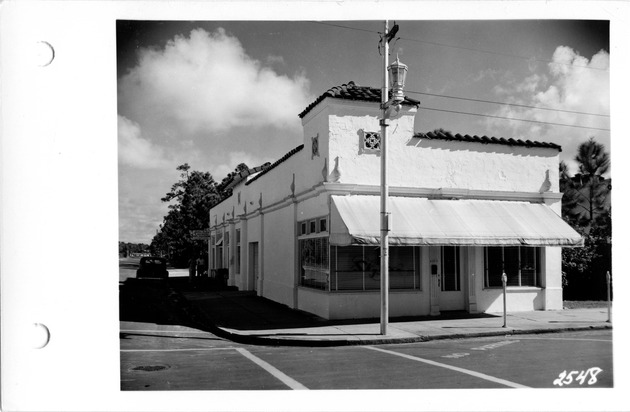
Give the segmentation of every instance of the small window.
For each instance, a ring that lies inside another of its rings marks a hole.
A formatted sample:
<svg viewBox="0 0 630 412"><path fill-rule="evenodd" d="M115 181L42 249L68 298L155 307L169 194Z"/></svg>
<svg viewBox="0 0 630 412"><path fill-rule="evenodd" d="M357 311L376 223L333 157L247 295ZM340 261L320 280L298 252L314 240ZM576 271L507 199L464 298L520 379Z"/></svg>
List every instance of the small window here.
<svg viewBox="0 0 630 412"><path fill-rule="evenodd" d="M309 222L310 230L309 228L309 233L317 233L317 229L316 220L312 220Z"/></svg>
<svg viewBox="0 0 630 412"><path fill-rule="evenodd" d="M369 151L380 151L380 133L376 132L364 132L363 141L363 149Z"/></svg>
<svg viewBox="0 0 630 412"><path fill-rule="evenodd" d="M325 218L321 218L319 221L319 232L326 232L327 230L327 219Z"/></svg>
<svg viewBox="0 0 630 412"><path fill-rule="evenodd" d="M307 223L305 222L300 222L300 230L299 234L302 235L306 235L307 233Z"/></svg>

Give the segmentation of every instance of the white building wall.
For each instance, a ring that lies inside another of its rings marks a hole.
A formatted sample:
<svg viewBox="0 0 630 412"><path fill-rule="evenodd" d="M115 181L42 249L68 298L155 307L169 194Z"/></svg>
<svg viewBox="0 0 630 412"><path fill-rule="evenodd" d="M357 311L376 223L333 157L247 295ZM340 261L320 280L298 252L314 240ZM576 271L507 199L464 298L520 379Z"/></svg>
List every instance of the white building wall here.
<svg viewBox="0 0 630 412"><path fill-rule="evenodd" d="M262 270L260 264L260 249L262 241L261 235L262 217L260 214L249 218L247 222L247 236L242 241L246 256L246 265L242 270L246 272L245 278L247 283L245 290L255 290L259 291L260 287L254 277L253 271L252 269L255 263L251 260L250 253L250 245L253 243L258 243L259 253L257 265L259 269L259 274Z"/></svg>
<svg viewBox="0 0 630 412"><path fill-rule="evenodd" d="M299 155L299 159L295 159L297 163L295 169L297 184L296 192L299 193L312 187L325 180L332 169L331 162L329 155L330 151L328 135L329 131L329 118L330 108L326 106L321 109L316 108L314 113L310 113L309 116L302 120L304 136L304 148ZM318 154L313 154L312 145L312 139L317 136L318 144Z"/></svg>
<svg viewBox="0 0 630 412"><path fill-rule="evenodd" d="M392 177L391 186L407 186L414 182L417 186L432 188L453 188L464 189L538 193L547 180L551 183L550 191L559 191L558 174L559 150L544 148L528 148L520 146L513 146L434 140L426 138L413 138L405 143L401 142L392 149L392 157L398 160L392 163L391 173Z"/></svg>
<svg viewBox="0 0 630 412"><path fill-rule="evenodd" d="M331 293L305 288L299 288L299 309L312 313L327 319L371 319L380 317L380 291ZM389 311L391 317L411 316L428 313L426 306L427 293L418 291L391 291L389 300L390 304Z"/></svg>
<svg viewBox="0 0 630 412"><path fill-rule="evenodd" d="M562 310L563 308L562 286L561 269L562 263L561 248L557 247L546 247L544 253L545 258L540 260L544 261L542 280L542 286L544 286L544 299L542 309L549 310Z"/></svg>
<svg viewBox="0 0 630 412"><path fill-rule="evenodd" d="M363 137L365 132L375 132L380 134L381 130L379 123L380 111L377 104L369 103L358 103L336 102L331 104L334 109L334 114L328 114L329 132L329 156L331 160L331 173L336 165L340 173L340 182L347 183L356 183L366 185L380 185L380 153L363 150ZM413 135L415 108L404 107L400 118L389 121L388 134L388 147L389 159L396 159L395 147L401 139L408 139ZM393 181L393 169L388 168L391 174L390 185ZM390 163L393 168L396 161ZM411 186L418 185L414 182Z"/></svg>
<svg viewBox="0 0 630 412"><path fill-rule="evenodd" d="M265 272L263 290L263 296L289 306L293 306L293 294L295 278L294 274L295 266L295 244L296 240L293 207L289 206L265 214L264 241L265 245L264 252Z"/></svg>
<svg viewBox="0 0 630 412"><path fill-rule="evenodd" d="M305 199L297 204L297 221L300 221L329 215L329 206L330 198L327 193L324 192L316 196Z"/></svg>
<svg viewBox="0 0 630 412"><path fill-rule="evenodd" d="M434 188L449 188L538 193L547 181L551 184L549 190L556 193L559 189L559 174L558 170L559 154L558 149L502 145L420 138L414 138L414 118L416 109L405 108L400 118L389 121L387 140L388 144L388 173L390 186ZM380 154L361 151L361 139L363 131L380 132L379 120L380 112L375 104L356 102L336 101L330 103L305 125L305 130L312 129L306 136L328 124L330 169L331 173L338 159L342 182L373 185L380 185ZM326 147L320 134L320 149Z"/></svg>

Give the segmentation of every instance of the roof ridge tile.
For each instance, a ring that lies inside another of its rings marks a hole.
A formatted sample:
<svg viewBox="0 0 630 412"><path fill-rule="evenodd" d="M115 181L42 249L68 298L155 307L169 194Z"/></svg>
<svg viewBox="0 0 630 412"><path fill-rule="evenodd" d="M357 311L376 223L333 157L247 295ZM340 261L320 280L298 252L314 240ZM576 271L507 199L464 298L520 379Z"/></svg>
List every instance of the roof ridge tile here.
<svg viewBox="0 0 630 412"><path fill-rule="evenodd" d="M338 86L333 86L321 95L313 102L306 107L297 117L303 118L316 106L321 102L328 97L357 101L377 102L381 102L381 89L368 86L360 86L353 81ZM408 106L419 106L421 101L406 97L402 104Z"/></svg>
<svg viewBox="0 0 630 412"><path fill-rule="evenodd" d="M485 135L480 137L476 135L471 136L467 134L463 135L459 133L453 134L450 132L431 131L427 132L418 132L413 135L414 138L420 138L437 139L451 141L457 141L487 144L498 144L512 146L537 147L552 148L562 151L562 147L556 143L527 140L517 139L511 138L507 139L503 137L489 137Z"/></svg>

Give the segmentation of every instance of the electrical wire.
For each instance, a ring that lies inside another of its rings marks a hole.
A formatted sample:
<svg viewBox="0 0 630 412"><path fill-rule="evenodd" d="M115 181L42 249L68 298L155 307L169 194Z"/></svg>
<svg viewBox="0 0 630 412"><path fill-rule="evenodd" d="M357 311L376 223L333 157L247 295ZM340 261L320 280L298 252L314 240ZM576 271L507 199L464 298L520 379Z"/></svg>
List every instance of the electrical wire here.
<svg viewBox="0 0 630 412"><path fill-rule="evenodd" d="M568 63L555 62L550 60L538 59L533 57L529 57L518 55L512 54L479 49L460 46L450 45L442 43L421 40L402 37L400 37L401 40L427 44L444 47L447 47L476 52L495 55L516 58L528 61L533 61L537 62L544 63L574 67L603 71L608 71L608 69L604 68L593 67L581 65L576 65Z"/></svg>
<svg viewBox="0 0 630 412"><path fill-rule="evenodd" d="M498 52L473 48L458 46L437 42L416 39L404 37L399 37L400 40L426 44L443 47L446 47L476 52L521 59L528 61L534 61L542 63L548 63L582 68L591 70L608 71L608 69L606 68L591 67L587 66L556 62L549 60L540 59L507 53ZM377 31L352 27L336 24L318 21L309 21L312 23L330 26L344 29L380 34L382 34Z"/></svg>
<svg viewBox="0 0 630 412"><path fill-rule="evenodd" d="M515 118L494 115L490 115L457 111L452 110L440 109L423 106L419 106L420 109L442 112L467 115L484 117L501 119L534 123L558 126L562 126L578 128L596 130L606 131L610 131L610 129L592 127L559 123L539 121L535 120Z"/></svg>
<svg viewBox="0 0 630 412"><path fill-rule="evenodd" d="M486 100L444 95L413 91L405 91L408 93L417 94L450 99L511 106L560 112L603 117L609 117L611 115L584 112L550 108L544 107ZM516 55L451 45L440 43L402 37L398 37L397 40L404 40L413 42L430 44L436 46L456 48L471 51L491 54L547 63L558 64L589 69L600 70L608 70L594 67L582 66L537 59ZM501 119L551 125L606 131L610 131L610 129L582 126L525 119L513 118L501 116L472 113L420 106L421 109L467 115ZM310 21L313 23L345 29L382 35L383 34L377 31L346 26L337 24L317 21Z"/></svg>
<svg viewBox="0 0 630 412"><path fill-rule="evenodd" d="M380 32L372 30L356 28L352 27L335 24L319 21L308 21L311 23L341 28L353 30L357 31L368 32L374 34L374 33L381 34Z"/></svg>
<svg viewBox="0 0 630 412"><path fill-rule="evenodd" d="M568 113L586 115L596 116L603 117L610 117L610 115L575 111L559 109L550 108L546 107L502 102L485 100L479 99L468 98L456 96L452 96L422 92L413 91L409 91L405 90L405 93L409 93L437 97L452 99L462 100L466 101L486 103L503 105L535 109Z"/></svg>

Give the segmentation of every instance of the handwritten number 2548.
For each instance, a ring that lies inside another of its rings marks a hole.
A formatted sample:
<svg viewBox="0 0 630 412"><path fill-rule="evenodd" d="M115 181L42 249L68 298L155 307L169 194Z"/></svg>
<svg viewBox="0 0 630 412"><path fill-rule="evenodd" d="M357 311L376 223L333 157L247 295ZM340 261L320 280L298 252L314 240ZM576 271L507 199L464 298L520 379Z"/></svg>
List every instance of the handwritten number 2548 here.
<svg viewBox="0 0 630 412"><path fill-rule="evenodd" d="M554 380L553 385L561 386L573 384L571 383L576 382L582 385L588 377L587 385L594 385L597 381L597 375L603 370L597 367L594 367L584 371L573 371L567 372L566 370L561 373L558 378Z"/></svg>

